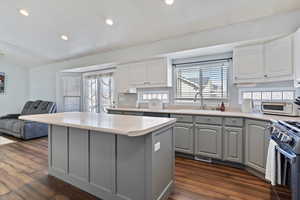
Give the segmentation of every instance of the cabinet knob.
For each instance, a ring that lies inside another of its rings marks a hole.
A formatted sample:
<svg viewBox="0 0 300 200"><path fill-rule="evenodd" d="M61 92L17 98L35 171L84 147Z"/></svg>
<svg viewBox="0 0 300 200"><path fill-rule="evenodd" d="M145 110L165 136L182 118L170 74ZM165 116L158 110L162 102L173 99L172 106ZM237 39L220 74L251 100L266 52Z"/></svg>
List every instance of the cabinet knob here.
<svg viewBox="0 0 300 200"><path fill-rule="evenodd" d="M264 75L265 78L269 77L267 76L269 75Z"/></svg>

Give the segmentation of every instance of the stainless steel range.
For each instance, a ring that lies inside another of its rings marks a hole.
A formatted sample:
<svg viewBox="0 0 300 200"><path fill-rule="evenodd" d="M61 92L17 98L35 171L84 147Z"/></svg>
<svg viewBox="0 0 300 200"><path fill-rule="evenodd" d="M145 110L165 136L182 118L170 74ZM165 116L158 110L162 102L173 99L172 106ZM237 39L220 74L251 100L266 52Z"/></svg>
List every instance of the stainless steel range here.
<svg viewBox="0 0 300 200"><path fill-rule="evenodd" d="M291 193L291 200L300 200L300 122L290 121L273 121L271 128L271 138L278 144L276 150L281 153L279 154L282 158L283 162L281 163L283 164L280 168L282 172L282 177L280 177L282 181L282 185L286 186L290 189ZM275 186L275 192L279 197L278 199L287 199L285 198L280 198L280 192L282 186ZM278 188L276 192L276 187Z"/></svg>

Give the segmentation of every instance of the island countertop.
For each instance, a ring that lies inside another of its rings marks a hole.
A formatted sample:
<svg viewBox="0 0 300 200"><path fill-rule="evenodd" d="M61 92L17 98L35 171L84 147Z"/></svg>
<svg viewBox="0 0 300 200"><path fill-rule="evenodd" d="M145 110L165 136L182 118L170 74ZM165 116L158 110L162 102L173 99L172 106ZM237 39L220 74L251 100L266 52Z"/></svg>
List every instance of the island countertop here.
<svg viewBox="0 0 300 200"><path fill-rule="evenodd" d="M124 135L132 137L145 135L149 133L157 130L166 126L174 124L176 121L176 119L168 118L156 118L152 117L132 116L117 115L107 114L89 113L85 112L70 112L68 113L44 114L32 115L28 115L20 116L19 119L29 121L44 123L54 125L76 128L110 133L115 134Z"/></svg>

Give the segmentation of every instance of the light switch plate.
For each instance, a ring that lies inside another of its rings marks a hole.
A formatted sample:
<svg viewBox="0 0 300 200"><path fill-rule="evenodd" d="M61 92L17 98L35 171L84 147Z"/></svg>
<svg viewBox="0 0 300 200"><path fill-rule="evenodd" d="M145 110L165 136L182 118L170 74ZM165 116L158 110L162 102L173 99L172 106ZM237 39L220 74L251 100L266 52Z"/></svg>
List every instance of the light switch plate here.
<svg viewBox="0 0 300 200"><path fill-rule="evenodd" d="M154 146L154 152L156 152L160 150L160 142L156 142Z"/></svg>

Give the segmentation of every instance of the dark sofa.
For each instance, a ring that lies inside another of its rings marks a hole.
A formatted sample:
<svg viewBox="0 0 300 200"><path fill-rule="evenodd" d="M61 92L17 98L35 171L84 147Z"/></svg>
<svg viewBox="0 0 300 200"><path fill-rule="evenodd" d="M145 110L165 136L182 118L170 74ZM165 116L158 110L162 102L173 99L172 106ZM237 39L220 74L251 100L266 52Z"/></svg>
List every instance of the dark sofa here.
<svg viewBox="0 0 300 200"><path fill-rule="evenodd" d="M22 115L45 114L50 113L54 113L57 111L57 107L55 103L46 101L36 100L38 101L30 101L26 103L21 113L22 114L11 114L1 117L0 118L0 133L4 133L10 135L26 140L40 137L49 135L48 134L48 125L46 124L39 123L35 122L31 122L20 120L17 118Z"/></svg>

